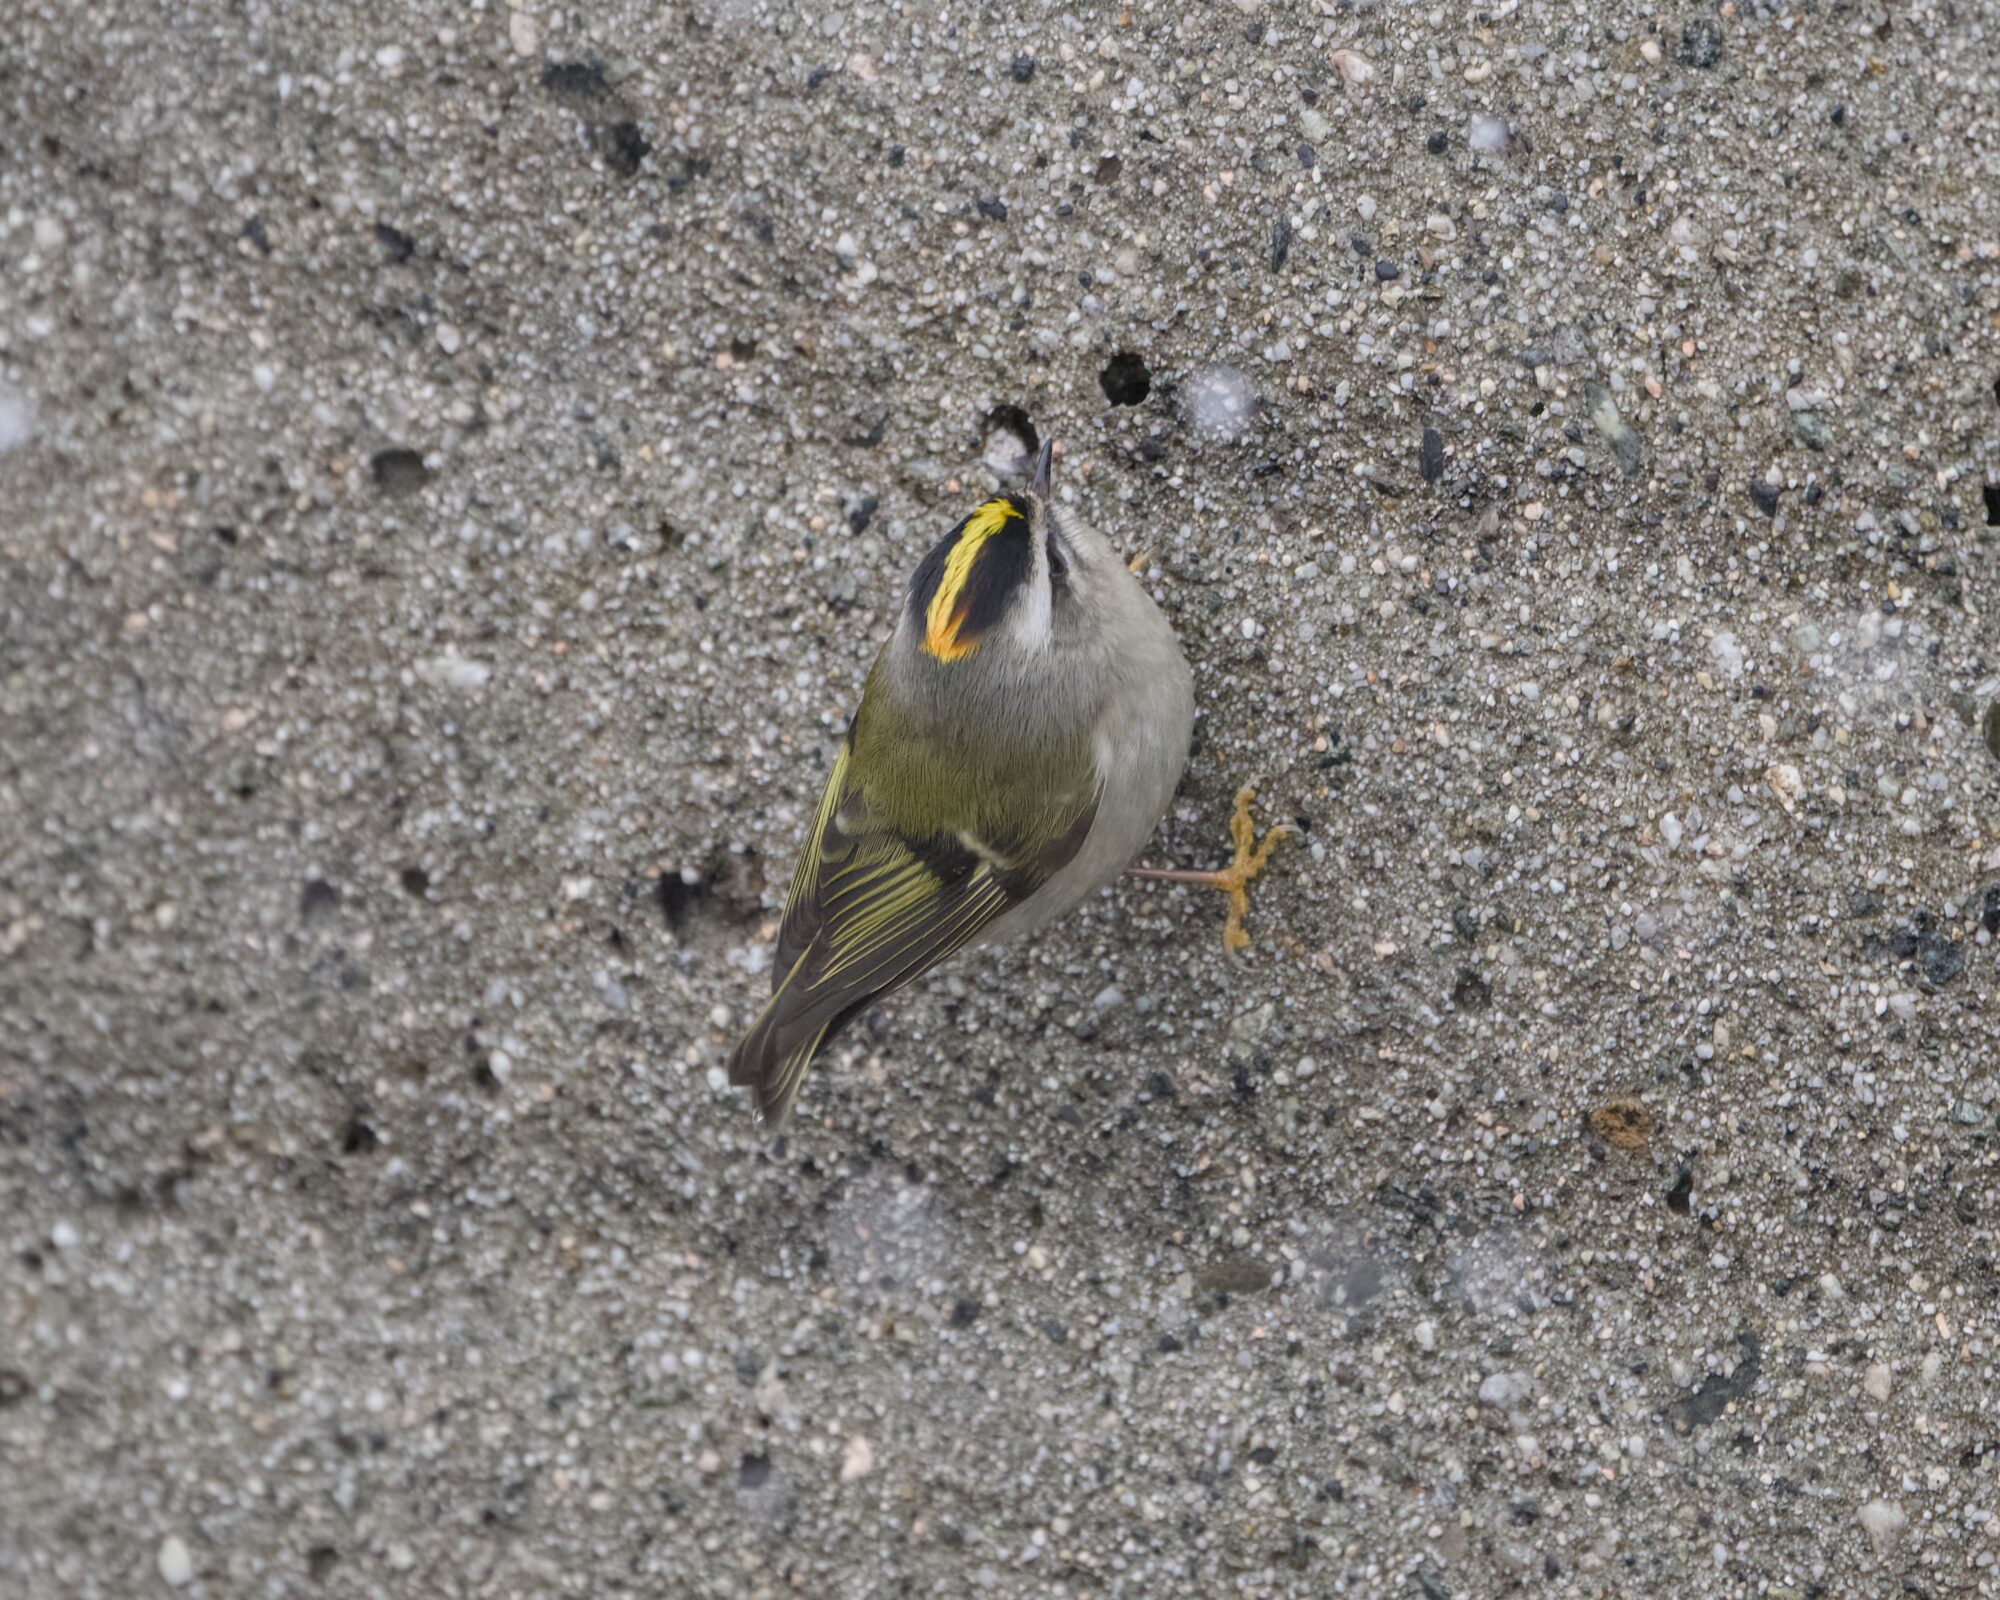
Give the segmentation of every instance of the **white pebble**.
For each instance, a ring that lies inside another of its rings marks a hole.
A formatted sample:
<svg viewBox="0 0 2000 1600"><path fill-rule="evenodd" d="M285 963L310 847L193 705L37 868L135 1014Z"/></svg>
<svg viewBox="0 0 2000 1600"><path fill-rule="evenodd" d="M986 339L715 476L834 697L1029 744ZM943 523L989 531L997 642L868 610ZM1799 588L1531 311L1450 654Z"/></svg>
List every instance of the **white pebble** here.
<svg viewBox="0 0 2000 1600"><path fill-rule="evenodd" d="M435 335L437 344L446 355L454 355L461 349L463 340L461 332L453 323L445 322L438 325Z"/></svg>
<svg viewBox="0 0 2000 1600"><path fill-rule="evenodd" d="M1535 1386L1533 1378L1524 1371L1508 1371L1489 1375L1482 1382L1478 1391L1478 1399L1483 1404L1499 1408L1510 1408L1518 1405L1532 1396Z"/></svg>
<svg viewBox="0 0 2000 1600"><path fill-rule="evenodd" d="M539 30L533 18L524 12L515 11L509 19L508 30L510 42L516 54L523 57L531 57L537 54L540 48Z"/></svg>
<svg viewBox="0 0 2000 1600"><path fill-rule="evenodd" d="M162 1541L157 1554L157 1569L162 1580L172 1588L185 1587L194 1577L191 1555L187 1546L180 1537L171 1535Z"/></svg>
<svg viewBox="0 0 2000 1600"><path fill-rule="evenodd" d="M1907 1515L1898 1504L1878 1499L1864 1504L1857 1513L1857 1520L1879 1552L1891 1547L1907 1525Z"/></svg>
<svg viewBox="0 0 2000 1600"><path fill-rule="evenodd" d="M857 1434L848 1440L844 1452L840 1475L842 1482L853 1482L869 1474L874 1464L873 1450L869 1440L864 1436Z"/></svg>
<svg viewBox="0 0 2000 1600"><path fill-rule="evenodd" d="M492 668L483 663L461 657L452 649L420 662L415 669L417 676L435 687L469 690L481 689L492 677Z"/></svg>
<svg viewBox="0 0 2000 1600"><path fill-rule="evenodd" d="M1350 85L1361 86L1372 80L1376 74L1376 69L1372 63L1358 52L1350 49L1342 48L1331 52L1331 61L1343 80Z"/></svg>
<svg viewBox="0 0 2000 1600"><path fill-rule="evenodd" d="M1255 390L1241 373L1230 367L1216 366L1198 373L1190 380L1186 392L1186 403L1196 429L1207 436L1226 442L1233 441L1248 427L1255 413L1257 398Z"/></svg>
<svg viewBox="0 0 2000 1600"><path fill-rule="evenodd" d="M25 446L33 437L34 423L33 409L26 396L0 382L0 454Z"/></svg>
<svg viewBox="0 0 2000 1600"><path fill-rule="evenodd" d="M1892 1371L1887 1363L1877 1362L1867 1366L1862 1385L1869 1396L1879 1402L1886 1402L1890 1396L1892 1388Z"/></svg>

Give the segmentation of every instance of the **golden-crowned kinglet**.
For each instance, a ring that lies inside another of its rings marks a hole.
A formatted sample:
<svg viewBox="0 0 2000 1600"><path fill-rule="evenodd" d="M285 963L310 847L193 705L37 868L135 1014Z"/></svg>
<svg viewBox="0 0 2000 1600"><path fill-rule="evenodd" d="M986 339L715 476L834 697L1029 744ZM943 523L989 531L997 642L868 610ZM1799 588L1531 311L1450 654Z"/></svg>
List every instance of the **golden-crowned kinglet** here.
<svg viewBox="0 0 2000 1600"><path fill-rule="evenodd" d="M1191 676L1172 628L1127 566L1095 530L1051 502L1051 445L1043 445L1028 491L983 502L917 566L893 634L875 660L794 871L775 950L772 998L730 1057L729 1081L754 1088L760 1118L783 1125L814 1055L859 1013L971 942L1004 942L1059 917L1119 874L1146 843L1171 800L1188 755L1194 708ZM1137 875L1220 887L1232 897L1226 943L1240 947L1244 885L1261 866L1279 829L1253 850L1247 789L1237 799L1235 864L1221 873L1145 871Z"/></svg>

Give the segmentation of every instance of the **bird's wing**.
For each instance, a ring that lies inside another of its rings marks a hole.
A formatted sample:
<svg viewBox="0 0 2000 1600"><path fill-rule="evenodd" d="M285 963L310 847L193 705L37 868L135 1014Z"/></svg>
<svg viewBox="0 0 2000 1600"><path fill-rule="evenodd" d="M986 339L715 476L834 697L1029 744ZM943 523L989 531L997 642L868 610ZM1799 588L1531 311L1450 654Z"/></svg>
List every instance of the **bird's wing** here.
<svg viewBox="0 0 2000 1600"><path fill-rule="evenodd" d="M1095 792L1083 795L1044 844L1012 850L972 834L918 836L897 830L878 814L851 778L844 747L796 870L777 943L773 998L730 1058L730 1082L756 1087L760 1116L775 1125L785 1120L812 1057L839 1029L877 999L901 987L969 942L1000 915L1027 899L1077 853L1096 814Z"/></svg>

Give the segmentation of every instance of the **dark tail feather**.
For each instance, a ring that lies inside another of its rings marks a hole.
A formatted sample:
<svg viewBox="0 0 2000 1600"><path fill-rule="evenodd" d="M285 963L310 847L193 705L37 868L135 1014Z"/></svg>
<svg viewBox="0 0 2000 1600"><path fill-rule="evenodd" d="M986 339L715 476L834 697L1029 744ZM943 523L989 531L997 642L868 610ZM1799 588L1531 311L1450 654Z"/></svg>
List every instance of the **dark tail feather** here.
<svg viewBox="0 0 2000 1600"><path fill-rule="evenodd" d="M729 1083L754 1089L759 1120L775 1133L783 1130L812 1059L835 1026L828 1019L797 1015L799 1008L787 993L805 960L802 956L732 1053L728 1066Z"/></svg>

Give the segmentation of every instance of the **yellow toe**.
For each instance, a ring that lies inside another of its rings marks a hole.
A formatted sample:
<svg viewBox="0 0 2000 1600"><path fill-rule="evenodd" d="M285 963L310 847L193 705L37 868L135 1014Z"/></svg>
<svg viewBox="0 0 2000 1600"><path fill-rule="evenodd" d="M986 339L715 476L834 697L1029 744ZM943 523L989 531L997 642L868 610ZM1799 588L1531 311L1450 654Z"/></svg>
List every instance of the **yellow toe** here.
<svg viewBox="0 0 2000 1600"><path fill-rule="evenodd" d="M1247 885L1263 871L1278 841L1294 831L1290 826L1280 823L1267 829L1262 840L1258 842L1251 810L1256 795L1253 786L1246 784L1238 791L1230 823L1234 852L1231 864L1216 875L1216 886L1226 894L1229 908L1223 932L1224 947L1232 952L1247 948L1252 940L1243 924L1248 910Z"/></svg>

